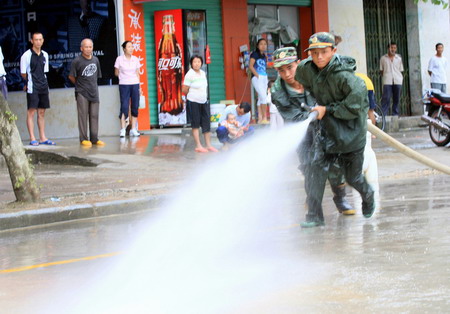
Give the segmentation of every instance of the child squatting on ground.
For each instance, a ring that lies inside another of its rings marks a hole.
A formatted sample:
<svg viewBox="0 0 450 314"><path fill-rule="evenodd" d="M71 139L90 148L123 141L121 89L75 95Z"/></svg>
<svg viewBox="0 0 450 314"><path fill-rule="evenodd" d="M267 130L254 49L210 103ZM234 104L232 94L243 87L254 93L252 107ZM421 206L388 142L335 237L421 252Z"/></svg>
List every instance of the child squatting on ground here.
<svg viewBox="0 0 450 314"><path fill-rule="evenodd" d="M228 131L228 137L233 140L234 140L244 135L244 132L242 128L237 120L235 115L231 113L228 113L225 121L222 122L221 125L226 127Z"/></svg>
<svg viewBox="0 0 450 314"><path fill-rule="evenodd" d="M367 218L372 216L375 209L374 192L365 179L362 173L367 127L367 116L369 107L366 87L363 81L354 74L356 63L353 58L339 55L336 51L334 36L329 33L321 32L310 36L308 50L311 50L311 57L302 61L297 68L295 78L299 82L315 97L317 104L311 111L317 111L320 129L315 139L311 165L305 175L311 177L312 186L308 187L309 193L307 197L308 212L305 221L301 223L301 227L306 228L324 225L324 219L322 205L324 190L330 167L337 163L344 173L345 181L360 193L362 200L362 213Z"/></svg>

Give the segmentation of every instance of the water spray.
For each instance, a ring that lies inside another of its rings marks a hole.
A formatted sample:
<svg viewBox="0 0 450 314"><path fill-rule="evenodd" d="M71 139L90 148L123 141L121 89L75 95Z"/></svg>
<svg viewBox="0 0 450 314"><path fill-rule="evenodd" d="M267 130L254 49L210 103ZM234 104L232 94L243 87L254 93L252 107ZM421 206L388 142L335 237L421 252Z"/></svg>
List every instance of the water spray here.
<svg viewBox="0 0 450 314"><path fill-rule="evenodd" d="M446 174L450 175L450 167L437 162L417 152L401 143L390 136L381 130L377 127L371 124L368 124L368 131L392 147L396 149L403 154L425 165L442 172Z"/></svg>

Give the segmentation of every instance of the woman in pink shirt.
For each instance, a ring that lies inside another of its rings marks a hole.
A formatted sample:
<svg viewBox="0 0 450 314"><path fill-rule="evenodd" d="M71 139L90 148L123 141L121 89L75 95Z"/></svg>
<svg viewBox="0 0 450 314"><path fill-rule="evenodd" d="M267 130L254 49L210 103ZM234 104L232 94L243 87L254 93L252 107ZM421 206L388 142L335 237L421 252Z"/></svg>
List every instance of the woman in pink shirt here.
<svg viewBox="0 0 450 314"><path fill-rule="evenodd" d="M117 57L114 67L115 67L115 75L119 77L119 88L121 105L119 117L121 121L120 137L125 137L126 133L126 121L128 118L130 101L131 99L131 123L130 136L140 136L140 135L136 127L138 112L140 92L139 69L141 65L138 58L132 55L134 48L132 42L126 40L122 45L125 54Z"/></svg>

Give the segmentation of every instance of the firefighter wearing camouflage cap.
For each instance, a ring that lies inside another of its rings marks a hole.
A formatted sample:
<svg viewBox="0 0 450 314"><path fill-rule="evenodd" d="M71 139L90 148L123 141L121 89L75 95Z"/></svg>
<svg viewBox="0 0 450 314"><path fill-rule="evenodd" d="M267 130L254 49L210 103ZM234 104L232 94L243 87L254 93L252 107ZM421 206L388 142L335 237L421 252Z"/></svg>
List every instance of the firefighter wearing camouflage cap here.
<svg viewBox="0 0 450 314"><path fill-rule="evenodd" d="M335 39L332 34L321 32L310 36L308 50L311 50L311 57L302 61L297 67L295 80L301 83L311 94L316 100L318 105L311 110L318 112L320 130L317 134L319 152L315 154L307 175L313 175L315 179L315 186L310 188L307 200L308 210L305 221L301 223L301 227L316 227L324 224L322 202L326 182L331 167L338 163L345 175L345 181L359 192L362 198L362 214L369 219L375 211L374 192L362 174L363 155L366 140L368 103L367 90L363 81L354 75L356 67L356 62L353 58L336 54Z"/></svg>
<svg viewBox="0 0 450 314"><path fill-rule="evenodd" d="M335 37L333 34L326 32L320 32L312 35L309 39L309 47L304 51L306 51L317 48L325 48L329 47L333 48L336 46L335 41Z"/></svg>
<svg viewBox="0 0 450 314"><path fill-rule="evenodd" d="M292 47L279 48L274 53L274 66L278 72L278 77L271 89L271 93L272 101L276 106L280 114L286 122L297 122L306 120L309 116L310 110L315 104L315 100L311 95L299 82L295 80L295 75L298 64L298 61L296 49ZM305 185L307 193L307 199L311 190L320 189L320 186L316 186L314 176L311 175L310 167L317 148L314 144L314 134L317 134L319 126L318 121L314 121L308 127L307 132L297 151L300 163L299 168L305 176ZM332 166L330 169L328 179L334 195L333 200L338 210L344 214L354 214L355 210L351 206L345 199L346 194L344 185L345 181L339 167ZM321 204L312 204L309 206L321 206Z"/></svg>
<svg viewBox="0 0 450 314"><path fill-rule="evenodd" d="M289 64L298 60L296 49L292 47L284 47L276 50L273 54L274 63L273 67L278 68L284 65Z"/></svg>

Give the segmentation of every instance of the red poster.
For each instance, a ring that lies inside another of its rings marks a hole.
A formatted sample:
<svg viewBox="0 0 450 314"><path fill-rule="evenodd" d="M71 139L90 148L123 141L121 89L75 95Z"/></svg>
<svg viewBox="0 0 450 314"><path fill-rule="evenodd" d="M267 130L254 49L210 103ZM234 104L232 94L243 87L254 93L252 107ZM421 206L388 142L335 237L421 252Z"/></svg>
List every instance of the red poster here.
<svg viewBox="0 0 450 314"><path fill-rule="evenodd" d="M186 116L185 107L182 100L182 95L181 91L184 73L183 47L183 34L182 9L175 10L155 11L154 14L155 33L157 89L158 97L159 124L165 126L186 124Z"/></svg>
<svg viewBox="0 0 450 314"><path fill-rule="evenodd" d="M145 108L140 108L139 111L138 120L139 130L146 130L150 129L150 116L149 111L148 88L146 57L146 50L144 30L144 17L142 5L135 4L130 1L123 1L124 25L125 40L130 40L133 44L134 50L133 55L139 58L141 64L140 73L140 80L141 88L145 97Z"/></svg>

